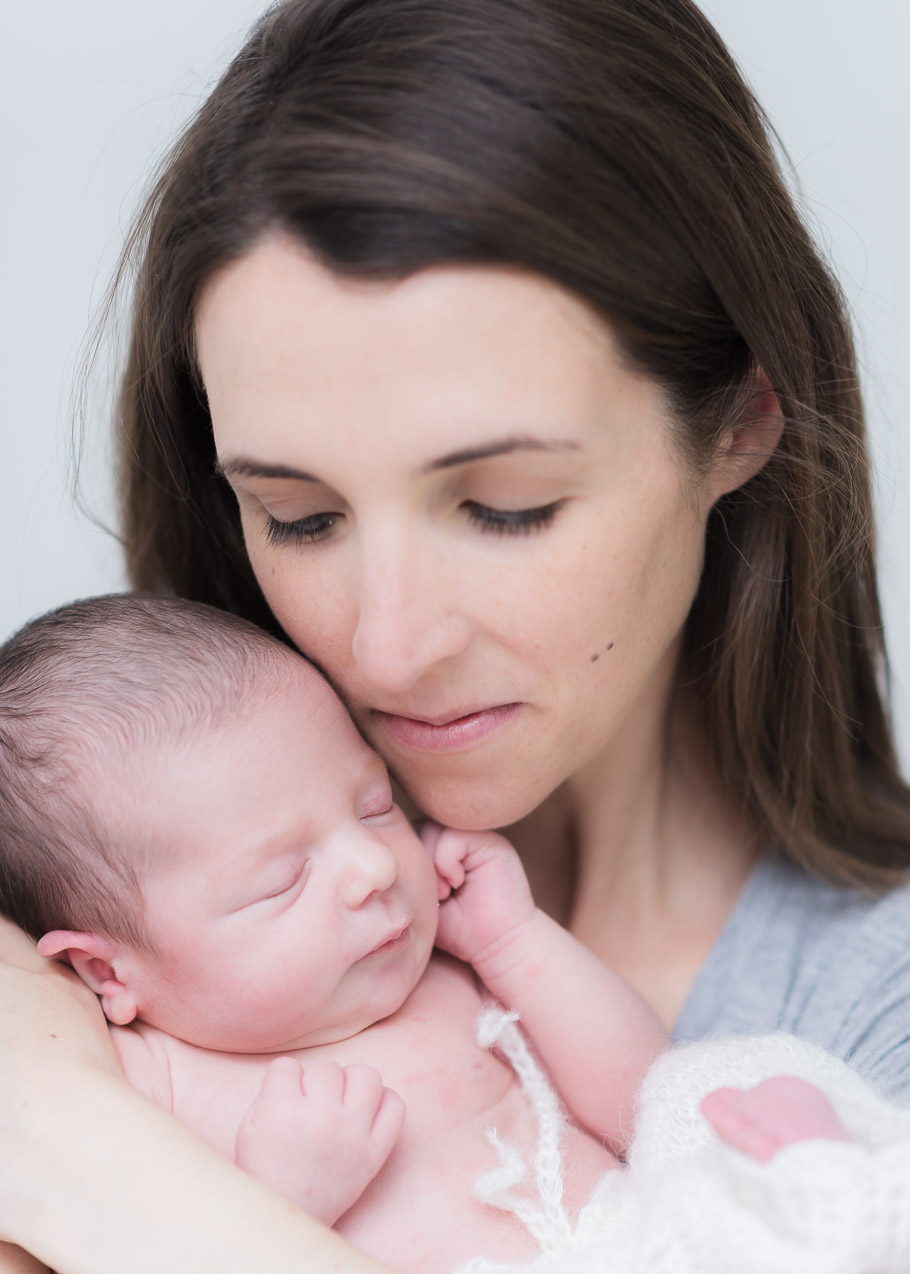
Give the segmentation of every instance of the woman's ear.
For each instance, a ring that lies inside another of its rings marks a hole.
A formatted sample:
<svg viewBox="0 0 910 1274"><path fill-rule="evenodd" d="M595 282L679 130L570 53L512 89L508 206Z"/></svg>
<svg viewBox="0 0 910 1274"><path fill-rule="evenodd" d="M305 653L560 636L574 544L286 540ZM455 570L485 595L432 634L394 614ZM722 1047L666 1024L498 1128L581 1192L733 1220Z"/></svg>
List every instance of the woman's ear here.
<svg viewBox="0 0 910 1274"><path fill-rule="evenodd" d="M762 469L777 448L783 431L784 419L779 399L764 371L759 367L753 374L751 389L733 422L727 426L715 459L710 480L712 503L725 494L739 488Z"/></svg>
<svg viewBox="0 0 910 1274"><path fill-rule="evenodd" d="M117 968L124 953L121 947L101 935L94 933L57 930L44 935L38 942L37 950L40 956L60 959L69 963L84 983L99 996L104 1013L110 1022L117 1025L126 1025L135 1019L138 1006L130 985L118 977Z"/></svg>

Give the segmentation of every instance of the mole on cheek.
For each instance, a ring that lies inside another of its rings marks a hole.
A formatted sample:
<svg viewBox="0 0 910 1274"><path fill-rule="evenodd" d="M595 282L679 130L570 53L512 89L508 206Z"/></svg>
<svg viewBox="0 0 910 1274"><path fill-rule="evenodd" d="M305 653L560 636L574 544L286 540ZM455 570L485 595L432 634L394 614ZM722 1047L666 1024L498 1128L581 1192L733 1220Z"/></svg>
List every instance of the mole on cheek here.
<svg viewBox="0 0 910 1274"><path fill-rule="evenodd" d="M598 661L600 657L600 652L596 652L590 656L590 660L593 664ZM611 651L614 647L615 644L612 640L605 648L606 652Z"/></svg>

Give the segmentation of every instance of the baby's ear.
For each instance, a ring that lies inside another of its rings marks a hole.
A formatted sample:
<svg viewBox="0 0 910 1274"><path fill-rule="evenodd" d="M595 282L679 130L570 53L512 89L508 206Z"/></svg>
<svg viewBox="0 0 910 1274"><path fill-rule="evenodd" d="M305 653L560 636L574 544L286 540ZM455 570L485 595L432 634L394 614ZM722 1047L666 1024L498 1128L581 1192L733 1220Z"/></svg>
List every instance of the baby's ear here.
<svg viewBox="0 0 910 1274"><path fill-rule="evenodd" d="M39 954L48 958L56 958L67 961L86 985L100 997L103 1010L109 1021L117 1025L126 1025L136 1018L137 1006L135 997L128 986L118 978L117 967L123 954L123 948L97 933L56 930L46 934L39 940L37 948Z"/></svg>

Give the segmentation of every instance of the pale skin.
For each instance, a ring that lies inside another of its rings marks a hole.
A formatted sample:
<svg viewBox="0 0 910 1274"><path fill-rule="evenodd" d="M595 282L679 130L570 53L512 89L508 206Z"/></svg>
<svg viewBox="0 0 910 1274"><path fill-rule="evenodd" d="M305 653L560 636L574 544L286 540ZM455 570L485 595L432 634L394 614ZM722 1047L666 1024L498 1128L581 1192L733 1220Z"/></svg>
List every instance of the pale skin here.
<svg viewBox="0 0 910 1274"><path fill-rule="evenodd" d="M152 952L91 932L55 931L40 939L39 953L64 956L101 999L126 1076L135 1086L260 1180L396 1269L442 1274L478 1255L513 1261L533 1255L533 1244L510 1216L478 1204L471 1191L477 1177L497 1162L484 1137L489 1124L532 1156L536 1137L530 1109L508 1064L476 1045L476 1020L483 1001L493 995L517 1010L577 1124L567 1133L568 1207L575 1211L629 1143L639 1080L666 1042L655 1015L642 999L534 903L518 856L502 835L425 826L422 843L396 805L382 761L366 746L330 687L297 656L279 650L280 672L264 667L255 675L255 703L238 704L231 722L188 737L184 744L139 751L132 764L110 758L84 779L102 802L120 801L122 845L144 844L153 864L144 890ZM434 941L457 960L431 954Z"/></svg>
<svg viewBox="0 0 910 1274"><path fill-rule="evenodd" d="M750 870L760 847L712 773L676 673L681 632L698 580L707 514L719 496L749 480L773 449L781 426L775 404L758 379L752 409L728 431L706 475L693 480L673 445L668 411L659 387L622 364L608 328L581 303L544 279L498 268L433 268L400 283L359 285L332 277L290 240L272 238L214 276L200 300L196 333L219 454L239 501L249 554L267 599L291 637L327 671L360 725L417 804L443 823L510 828L539 903L640 992L670 1029ZM67 1273L251 1268L249 1254L272 1271L378 1268L326 1229L282 1204L116 1080L101 1017L70 983L7 966L1 969L5 1027L0 1094L17 1094L0 1109L6 1155L0 1157L0 1230ZM378 713L427 718L505 703L520 704L506 727L463 749L431 751L401 742ZM564 500L551 524L516 536L480 530L465 502L506 513ZM268 515L282 521L341 513L334 545L279 545L266 539ZM523 439L533 445L442 469L433 467L454 454ZM6 959L29 961L13 936L3 944ZM51 1037L65 1020L67 1047ZM142 1145L141 1161L121 1151ZM261 476L280 465L287 477Z"/></svg>

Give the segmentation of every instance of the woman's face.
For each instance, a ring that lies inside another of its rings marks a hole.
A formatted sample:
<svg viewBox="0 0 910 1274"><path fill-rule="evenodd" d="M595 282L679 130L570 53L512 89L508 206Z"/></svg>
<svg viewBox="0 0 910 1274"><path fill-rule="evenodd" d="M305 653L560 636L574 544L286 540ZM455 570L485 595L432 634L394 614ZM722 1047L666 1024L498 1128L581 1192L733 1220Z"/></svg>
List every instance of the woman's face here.
<svg viewBox="0 0 910 1274"><path fill-rule="evenodd" d="M364 733L425 812L461 827L503 826L525 815L566 779L630 749L644 721L662 720L671 693L681 630L700 578L706 513L730 483L720 467L699 484L687 476L671 441L666 405L656 384L624 366L608 330L581 301L540 277L505 268L441 267L393 284L344 281L318 265L297 242L276 235L213 277L202 296L197 317L198 348L220 464L237 497L249 557L267 600L288 635L329 675Z"/></svg>

